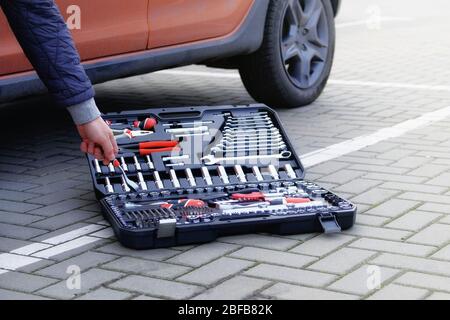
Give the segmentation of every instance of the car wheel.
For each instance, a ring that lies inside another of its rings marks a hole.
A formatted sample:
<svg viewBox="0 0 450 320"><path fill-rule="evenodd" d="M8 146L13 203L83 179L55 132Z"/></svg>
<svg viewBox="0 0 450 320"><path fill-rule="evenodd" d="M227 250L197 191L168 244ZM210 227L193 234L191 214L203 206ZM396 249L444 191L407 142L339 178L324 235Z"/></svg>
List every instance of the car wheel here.
<svg viewBox="0 0 450 320"><path fill-rule="evenodd" d="M265 26L263 43L258 51L242 58L239 69L242 80L247 90L254 99L273 107L294 107L306 105L314 101L321 93L325 86L329 76L333 60L335 43L335 30L333 9L329 0L270 0Z"/></svg>

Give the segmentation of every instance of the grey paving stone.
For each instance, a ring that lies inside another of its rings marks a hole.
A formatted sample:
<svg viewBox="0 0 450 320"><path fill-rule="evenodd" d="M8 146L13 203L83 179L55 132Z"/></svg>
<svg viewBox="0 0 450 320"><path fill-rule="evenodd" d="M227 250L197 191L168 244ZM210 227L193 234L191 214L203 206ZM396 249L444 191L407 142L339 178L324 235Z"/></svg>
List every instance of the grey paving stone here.
<svg viewBox="0 0 450 320"><path fill-rule="evenodd" d="M430 164L426 164L414 170L409 172L408 175L417 176L430 177L428 178L434 177L448 170L448 166L436 165Z"/></svg>
<svg viewBox="0 0 450 320"><path fill-rule="evenodd" d="M269 249L280 250L284 251L298 244L298 241L286 238L276 236L256 234L247 234L245 235L240 235L234 236L224 237L217 239L220 241L242 245L252 246L264 248Z"/></svg>
<svg viewBox="0 0 450 320"><path fill-rule="evenodd" d="M251 267L256 263L239 259L235 259L226 257L222 257L188 273L176 279L185 282L197 284L205 286L211 285Z"/></svg>
<svg viewBox="0 0 450 320"><path fill-rule="evenodd" d="M0 223L0 236L4 237L17 238L15 239L27 240L42 234L46 233L46 230L41 229L22 226L20 226L9 224Z"/></svg>
<svg viewBox="0 0 450 320"><path fill-rule="evenodd" d="M31 199L37 196L37 194L30 193L28 192L20 191L0 190L0 199L5 200L16 201L21 202L26 200Z"/></svg>
<svg viewBox="0 0 450 320"><path fill-rule="evenodd" d="M373 188L355 197L351 198L351 200L357 204L360 203L372 205L380 204L381 202L383 206L388 200L389 199L393 197L399 193L399 191L376 188Z"/></svg>
<svg viewBox="0 0 450 320"><path fill-rule="evenodd" d="M197 300L240 300L248 298L254 294L257 291L272 283L269 281L242 276L237 276L225 281L214 287L205 291L199 295L196 296L192 299Z"/></svg>
<svg viewBox="0 0 450 320"><path fill-rule="evenodd" d="M102 287L99 288L94 290L75 299L76 300L123 300L132 297L132 294L125 292Z"/></svg>
<svg viewBox="0 0 450 320"><path fill-rule="evenodd" d="M438 276L434 275L430 275L425 273L412 272L408 272L395 280L396 283L430 290L433 291L441 291L450 292L450 279L447 277Z"/></svg>
<svg viewBox="0 0 450 320"><path fill-rule="evenodd" d="M42 177L38 177L30 180L29 182L34 183L42 184L43 185L65 180L75 177L79 175L80 174L76 172L64 171L46 175Z"/></svg>
<svg viewBox="0 0 450 320"><path fill-rule="evenodd" d="M8 211L22 213L42 207L41 205L31 204L22 202L18 202L5 200L0 200L0 207L2 211Z"/></svg>
<svg viewBox="0 0 450 320"><path fill-rule="evenodd" d="M8 181L4 180L0 180L0 189L2 190L21 191L29 190L32 188L39 187L37 186L39 185L35 184L20 182Z"/></svg>
<svg viewBox="0 0 450 320"><path fill-rule="evenodd" d="M389 174L381 173L369 173L365 175L361 178L370 179L372 179L380 181L388 181L406 183L417 183L415 184L421 183L427 180L427 178L423 177L419 177L404 175Z"/></svg>
<svg viewBox="0 0 450 320"><path fill-rule="evenodd" d="M439 214L422 211L415 210L409 212L387 224L386 226L392 228L407 230L413 231L417 231L421 229L433 221L439 218L440 216Z"/></svg>
<svg viewBox="0 0 450 320"><path fill-rule="evenodd" d="M387 182L380 185L380 188L388 189L392 189L402 191L424 192L425 193L437 194L445 192L448 188L441 187L421 184L402 183L400 182Z"/></svg>
<svg viewBox="0 0 450 320"><path fill-rule="evenodd" d="M216 242L212 242L195 247L176 256L167 260L167 262L185 265L189 266L196 267L200 266L218 258L240 247L230 244Z"/></svg>
<svg viewBox="0 0 450 320"><path fill-rule="evenodd" d="M356 266L367 260L375 254L375 252L366 250L347 248L343 248L334 252L309 266L308 269L330 273L343 274L350 270Z"/></svg>
<svg viewBox="0 0 450 320"><path fill-rule="evenodd" d="M163 299L152 297L151 297L144 295L140 295L136 297L131 300L161 300Z"/></svg>
<svg viewBox="0 0 450 320"><path fill-rule="evenodd" d="M413 192L406 192L400 195L399 194L399 198L413 200L427 202L436 202L442 204L450 204L450 196L438 195L432 194L428 194Z"/></svg>
<svg viewBox="0 0 450 320"><path fill-rule="evenodd" d="M231 257L272 264L276 264L293 267L302 267L305 265L317 260L318 259L313 257L297 254L277 251L258 248L248 247L244 247L230 254Z"/></svg>
<svg viewBox="0 0 450 320"><path fill-rule="evenodd" d="M266 264L260 264L243 273L244 275L267 279L304 285L308 286L319 287L325 286L337 278L338 276L327 273L285 267Z"/></svg>
<svg viewBox="0 0 450 320"><path fill-rule="evenodd" d="M407 269L419 272L441 275L448 276L450 275L450 262L446 262L432 259L422 258L406 256L395 254L383 253L370 262L372 264L396 268Z"/></svg>
<svg viewBox="0 0 450 320"><path fill-rule="evenodd" d="M160 261L165 260L178 254L179 254L179 251L163 248L159 249L141 250L136 250L130 249L123 247L119 242L115 242L98 248L97 247L96 251L122 256L126 256L138 258L145 259Z"/></svg>
<svg viewBox="0 0 450 320"><path fill-rule="evenodd" d="M27 225L36 221L43 219L43 217L28 214L24 213L19 213L0 211L0 223L11 224L23 225Z"/></svg>
<svg viewBox="0 0 450 320"><path fill-rule="evenodd" d="M333 251L355 239L355 238L347 235L339 234L321 234L291 249L290 252L320 257L325 255Z"/></svg>
<svg viewBox="0 0 450 320"><path fill-rule="evenodd" d="M429 293L427 290L421 289L402 286L394 284L389 284L389 285L376 292L367 299L372 300L415 300L422 299Z"/></svg>
<svg viewBox="0 0 450 320"><path fill-rule="evenodd" d="M373 172L377 173L398 174L404 174L409 169L389 166L368 165L362 164L355 164L348 167L349 170L358 171L363 172L361 173Z"/></svg>
<svg viewBox="0 0 450 320"><path fill-rule="evenodd" d="M328 161L328 162L320 164L317 165L310 168L308 168L308 172L324 174L330 174L338 171L348 166L348 164L346 163L334 161Z"/></svg>
<svg viewBox="0 0 450 320"><path fill-rule="evenodd" d="M202 291L202 287L188 284L184 284L177 282L134 275L130 275L109 285L110 288L140 293L158 297L173 299L186 299Z"/></svg>
<svg viewBox="0 0 450 320"><path fill-rule="evenodd" d="M395 276L400 273L400 270L385 267L381 267L366 265L364 265L348 274L326 288L334 290L362 296L369 294L371 291L375 290L378 285L381 286ZM371 277L375 277L375 272L377 272L379 276L379 283L374 283ZM375 267L376 269L372 269Z"/></svg>
<svg viewBox="0 0 450 320"><path fill-rule="evenodd" d="M365 213L370 214L388 217L396 217L406 212L419 205L419 202L415 201L406 200L398 199L390 199L371 209ZM352 199L355 200L357 199Z"/></svg>
<svg viewBox="0 0 450 320"><path fill-rule="evenodd" d="M25 293L14 291L2 289L0 289L0 300L48 300L48 298L36 295Z"/></svg>
<svg viewBox="0 0 450 320"><path fill-rule="evenodd" d="M341 170L326 176L320 178L319 181L335 183L340 184L348 183L348 182L353 180L359 177L360 176L364 174L362 173L357 171L342 169L344 170Z"/></svg>
<svg viewBox="0 0 450 320"><path fill-rule="evenodd" d="M441 220L440 218L439 223L450 224L450 214L449 216L444 216Z"/></svg>
<svg viewBox="0 0 450 320"><path fill-rule="evenodd" d="M431 256L433 258L445 260L449 260L450 262L450 244L448 245L447 245L436 252Z"/></svg>
<svg viewBox="0 0 450 320"><path fill-rule="evenodd" d="M448 188L450 187L450 173L449 173L445 172L447 173L442 173L440 174L436 177L427 181L426 184L432 185L445 187Z"/></svg>
<svg viewBox="0 0 450 320"><path fill-rule="evenodd" d="M427 227L414 235L407 240L408 242L415 243L430 245L440 246L446 243L450 240L450 225L440 224L434 224Z"/></svg>
<svg viewBox="0 0 450 320"><path fill-rule="evenodd" d="M59 280L55 279L29 274L13 271L11 271L6 273L0 274L0 288L30 293L52 284Z"/></svg>
<svg viewBox="0 0 450 320"><path fill-rule="evenodd" d="M268 288L262 292L263 295L278 299L287 300L351 300L358 299L357 296L320 289L280 283L278 283Z"/></svg>
<svg viewBox="0 0 450 320"><path fill-rule="evenodd" d="M49 218L43 219L37 222L35 222L29 225L31 227L35 227L48 230L55 230L80 221L86 220L95 215L95 213L86 211L78 210L71 210L71 211L55 216Z"/></svg>
<svg viewBox="0 0 450 320"><path fill-rule="evenodd" d="M27 201L30 203L34 203L44 205L49 205L62 202L62 201L74 198L78 198L81 195L87 193L83 190L71 189L67 189L59 191L53 192L47 195L39 196L36 197Z"/></svg>
<svg viewBox="0 0 450 320"><path fill-rule="evenodd" d="M395 241L380 240L378 239L361 238L348 245L351 247L370 250L401 254L424 257L428 255L436 249L432 246L413 244Z"/></svg>
<svg viewBox="0 0 450 320"><path fill-rule="evenodd" d="M377 238L387 240L403 240L410 236L411 232L407 231L391 229L359 225L355 225L350 229L343 231L346 234L357 236L372 238Z"/></svg>
<svg viewBox="0 0 450 320"><path fill-rule="evenodd" d="M129 274L140 274L155 277L167 279L173 279L177 277L190 271L192 269L187 267L171 264L128 257L123 257L119 259L105 264L101 267L108 269L126 273Z"/></svg>
<svg viewBox="0 0 450 320"><path fill-rule="evenodd" d="M357 214L356 217L356 224L363 225L365 225L379 227L383 225L388 221L390 220L389 218L377 216L366 214Z"/></svg>
<svg viewBox="0 0 450 320"><path fill-rule="evenodd" d="M32 242L30 241L15 239L4 237L0 237L0 251L7 252L11 251L24 246L31 244Z"/></svg>
<svg viewBox="0 0 450 320"><path fill-rule="evenodd" d="M37 187L27 190L30 192L46 195L54 192L64 190L70 188L79 186L81 184L80 181L74 180L64 180L41 186ZM90 186L90 190L92 190L92 183Z"/></svg>
<svg viewBox="0 0 450 320"><path fill-rule="evenodd" d="M99 265L110 261L118 257L114 255L95 252L90 251L82 253L82 254L49 266L38 271L36 271L36 274L60 279L66 279L70 275L67 271L68 267L75 265L79 267L82 272L90 268L99 266Z"/></svg>
<svg viewBox="0 0 450 320"><path fill-rule="evenodd" d="M450 300L450 294L441 292L435 292L426 298L428 300Z"/></svg>
<svg viewBox="0 0 450 320"><path fill-rule="evenodd" d="M400 160L411 155L415 153L415 151L406 149L396 148L396 149L388 151L378 156L379 158L383 159L396 160Z"/></svg>
<svg viewBox="0 0 450 320"><path fill-rule="evenodd" d="M44 216L55 216L55 215L86 206L88 204L92 202L83 200L78 199L69 199L54 204L42 207L41 208L29 211L29 213Z"/></svg>
<svg viewBox="0 0 450 320"><path fill-rule="evenodd" d="M357 179L351 180L351 181L345 184L339 186L333 189L334 192L344 192L356 194L359 194L376 186L382 183L381 182L381 181L366 179L359 178Z"/></svg>
<svg viewBox="0 0 450 320"><path fill-rule="evenodd" d="M398 161L392 164L392 165L396 167L400 167L414 169L428 162L431 162L429 158L413 156L408 156L398 160Z"/></svg>
<svg viewBox="0 0 450 320"><path fill-rule="evenodd" d="M67 284L66 280L62 280L57 283L47 287L37 292L42 295L60 299L71 299L86 293L92 289L103 284L117 279L123 276L123 273L114 272L106 270L96 269L95 268L81 273L81 284L80 289L75 288L71 289Z"/></svg>
<svg viewBox="0 0 450 320"><path fill-rule="evenodd" d="M428 203L424 203L424 204L417 208L417 210L424 211L428 211L440 213L449 213L450 211L450 204L429 203Z"/></svg>

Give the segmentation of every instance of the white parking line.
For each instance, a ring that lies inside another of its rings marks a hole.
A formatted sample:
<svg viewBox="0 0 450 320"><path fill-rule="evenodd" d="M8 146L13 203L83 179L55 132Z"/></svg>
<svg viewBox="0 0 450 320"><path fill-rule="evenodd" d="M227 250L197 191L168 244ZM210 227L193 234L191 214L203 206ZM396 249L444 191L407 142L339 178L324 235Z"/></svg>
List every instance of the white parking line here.
<svg viewBox="0 0 450 320"><path fill-rule="evenodd" d="M334 85L353 86L371 87L378 88L389 88L406 89L417 90L440 91L450 91L450 86L434 85L412 84L408 83L388 82L363 81L345 80L335 80L331 79L327 82ZM240 75L235 72L224 72L222 73L218 72L200 71L178 70L162 70L164 71L155 72L155 74L162 74L178 76L210 77L211 78L236 79L240 79Z"/></svg>
<svg viewBox="0 0 450 320"><path fill-rule="evenodd" d="M93 224L81 227L81 228L28 245L13 250L7 253L0 254L0 275L52 257L63 253L106 238L112 235L111 228L107 227L99 224ZM318 150L301 156L302 162L306 168L331 160L385 140L398 137L412 130L438 122L450 116L450 106L435 111L426 113L414 119L405 121L393 126L381 129L371 134L365 135L324 148ZM222 78L239 78L239 75L234 73L221 73L173 70L165 70L158 73L189 76L202 76ZM400 84L396 84L398 88L408 89L437 90L450 91L449 87ZM348 81L335 81L337 84L371 86L385 86L392 87L392 84L372 82Z"/></svg>
<svg viewBox="0 0 450 320"><path fill-rule="evenodd" d="M400 136L408 132L434 123L442 120L450 116L450 106L431 112L429 112L417 118L405 121L393 126L381 129L371 134L365 135L320 149L305 155L301 157L302 162L305 167L310 167L339 157L375 144L379 142Z"/></svg>
<svg viewBox="0 0 450 320"><path fill-rule="evenodd" d="M357 26L365 25L369 28L373 25L378 25L383 22L394 22L398 21L403 22L408 22L413 20L413 18L409 17L394 17L382 16L380 17L375 16L371 17L366 18L368 19L354 21L339 23L336 24L336 28L341 28Z"/></svg>

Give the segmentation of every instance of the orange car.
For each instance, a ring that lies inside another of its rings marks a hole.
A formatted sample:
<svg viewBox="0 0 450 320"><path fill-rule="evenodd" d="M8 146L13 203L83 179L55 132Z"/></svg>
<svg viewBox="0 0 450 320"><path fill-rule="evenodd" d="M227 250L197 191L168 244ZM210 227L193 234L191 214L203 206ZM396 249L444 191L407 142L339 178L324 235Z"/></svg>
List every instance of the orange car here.
<svg viewBox="0 0 450 320"><path fill-rule="evenodd" d="M339 8L340 0L124 0L55 0L71 31L87 72L93 83L150 72L167 68L198 63L217 67L238 68L244 84L251 95L258 101L273 106L293 107L308 104L318 97L326 84L332 65L335 41L334 18ZM10 29L0 10L0 102L45 92L45 88L31 67Z"/></svg>

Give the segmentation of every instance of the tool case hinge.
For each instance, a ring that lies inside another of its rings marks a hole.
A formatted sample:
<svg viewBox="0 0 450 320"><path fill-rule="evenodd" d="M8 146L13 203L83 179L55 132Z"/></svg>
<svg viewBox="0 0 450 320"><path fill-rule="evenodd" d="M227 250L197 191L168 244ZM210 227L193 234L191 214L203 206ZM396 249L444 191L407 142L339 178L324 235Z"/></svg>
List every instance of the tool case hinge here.
<svg viewBox="0 0 450 320"><path fill-rule="evenodd" d="M341 232L341 228L336 219L335 215L332 215L334 214L327 212L329 213L320 213L318 216L319 221L325 233L329 234L333 233L337 233Z"/></svg>

